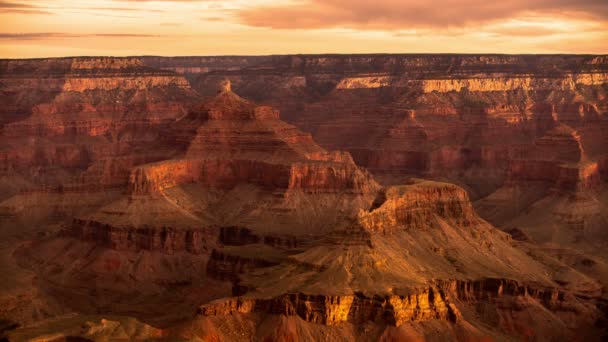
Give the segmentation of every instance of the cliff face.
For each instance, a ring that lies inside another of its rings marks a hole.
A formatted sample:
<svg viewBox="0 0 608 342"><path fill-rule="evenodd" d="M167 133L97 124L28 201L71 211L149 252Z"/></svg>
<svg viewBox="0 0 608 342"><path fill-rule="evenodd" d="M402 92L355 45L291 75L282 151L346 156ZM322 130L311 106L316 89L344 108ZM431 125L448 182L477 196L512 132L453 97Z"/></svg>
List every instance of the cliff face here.
<svg viewBox="0 0 608 342"><path fill-rule="evenodd" d="M130 251L137 252L142 250L151 251L158 251L167 254L186 252L193 254L199 254L208 252L214 247L214 243L217 238L217 230L210 227L203 229L176 229L172 227L116 227L98 222L75 219L69 228L60 235L83 241L89 241L98 246L119 251Z"/></svg>
<svg viewBox="0 0 608 342"><path fill-rule="evenodd" d="M78 58L0 61L0 163L0 267L15 276L0 286L0 317L23 325L13 336L42 336L37 328L87 338L98 338L81 321L88 315L117 315L100 324L123 338L145 336L176 340L392 340L573 339L598 340L606 330L606 279L605 228L608 127L606 119L608 59L604 56L303 55L299 56Z"/></svg>
<svg viewBox="0 0 608 342"><path fill-rule="evenodd" d="M447 303L443 293L434 288L420 289L420 292L408 295L367 298L362 294L339 296L305 295L300 293L285 295L267 300L260 300L244 298L237 298L224 301L214 302L200 307L198 312L199 316L224 316L238 314L248 314L258 312L289 316L298 316L307 322L328 325L336 325L341 323L350 322L356 324L363 324L370 321L398 326L410 321L422 321L435 319L455 322L460 314L456 307Z"/></svg>
<svg viewBox="0 0 608 342"><path fill-rule="evenodd" d="M218 79L230 78L235 90L246 97L274 105L280 109L286 120L307 131L324 147L349 151L357 163L368 168L387 182L395 182L403 174L448 178L469 185L476 197L489 194L502 184L509 159L558 124L564 123L578 130L582 139L606 142L606 134L593 131L605 123L608 64L605 56L518 56L484 55L477 56L439 55L367 55L351 56L317 55L259 57L236 61L231 58L222 59L227 64L197 59L144 59L144 64L175 71L177 65L210 65L205 71L187 73L195 88L203 94L211 94Z"/></svg>
<svg viewBox="0 0 608 342"><path fill-rule="evenodd" d="M592 160L601 159L605 152L602 148L608 141L605 131L606 92L605 88L608 66L605 56L399 55L212 57L73 58L37 60L3 60L1 65L6 113L3 118L15 124L3 134L12 135L69 135L71 131L94 137L102 137L137 128L153 132L154 127L187 114L184 104L192 94L187 81L203 96L214 95L218 81L230 78L234 90L244 97L275 106L282 112L285 120L308 132L325 148L345 150L352 154L356 163L369 169L387 183L398 183L407 175L446 178L468 185L475 198L489 194L502 185L510 159L554 127L563 123L577 130L582 141L595 141L588 157ZM55 163L61 162L60 152L30 145L30 153L20 152L19 163L41 164L32 160L43 157ZM260 119L278 118L277 112L261 106L257 112L245 114ZM122 143L121 150L133 149L133 144ZM71 164L91 165L81 158ZM118 120L114 113L130 113ZM102 155L103 151L90 151L91 155ZM223 114L208 112L212 118Z"/></svg>
<svg viewBox="0 0 608 342"><path fill-rule="evenodd" d="M572 294L531 285L525 285L509 279L488 278L476 281L442 281L430 287L417 289L411 294L401 295L367 297L361 293L344 296L332 296L308 295L297 293L264 300L241 297L228 300L218 300L202 306L198 310L199 320L203 320L207 317L241 315L263 312L287 316L297 316L307 322L332 326L347 322L355 324L364 324L371 321L396 326L418 322L437 320L455 323L463 319L463 315L454 303L462 305L484 305L488 308L496 307L497 312L524 311L535 305L540 305L546 309L567 314L571 311L578 311L582 313L586 310L595 310L591 307L583 308L577 303Z"/></svg>
<svg viewBox="0 0 608 342"><path fill-rule="evenodd" d="M511 184L523 181L538 181L550 183L556 191L572 191L588 189L601 185L599 170L599 161L588 158L579 132L565 125L561 125L549 131L545 136L536 140L534 146L516 158L511 159L507 178L507 182Z"/></svg>
<svg viewBox="0 0 608 342"><path fill-rule="evenodd" d="M538 238L539 227L535 227L535 223L526 222L535 211L538 216L543 216L546 222L554 222L554 229L572 236L575 244L586 238L603 240L604 236L602 227L606 222L600 214L606 207L607 203L603 198L605 180L602 174L602 165L606 157L597 153L599 144L603 146L604 142L596 134L595 139L582 138L585 131L576 130L566 125L562 124L550 130L546 134L535 141L534 145L512 157L507 168L507 176L502 187L477 203L482 214L495 223L509 227L517 224L519 229L525 226L528 233Z"/></svg>
<svg viewBox="0 0 608 342"><path fill-rule="evenodd" d="M4 170L18 170L25 175L28 169L36 169L45 174L43 183L54 186L75 187L126 184L130 168L136 164L158 158L155 152L142 152L143 147L156 142L161 127L186 114L198 96L190 87L185 78L176 74L147 67L137 58L68 58L41 60L0 60L0 87L3 95L0 134L3 138L0 147L0 154ZM72 169L69 174L58 172L57 168ZM36 184L41 177L30 177L29 181Z"/></svg>
<svg viewBox="0 0 608 342"><path fill-rule="evenodd" d="M399 187L390 187L379 194L369 212L362 212L359 216L359 220L366 229L377 231L383 231L397 227L408 229L423 229L433 226L436 217L442 220L451 221L455 224L467 227L481 221L474 211L466 193L463 189L456 186L447 184L439 185L422 181L411 185Z"/></svg>
<svg viewBox="0 0 608 342"><path fill-rule="evenodd" d="M301 132L292 126L280 121L278 112L270 107L255 105L241 98L232 92L229 83L222 83L219 94L201 107L199 127L190 131L191 137L183 159L164 161L135 168L130 175L130 187L132 192L139 194L161 192L165 189L189 183L195 183L207 186L230 189L242 183L251 183L268 190L341 193L346 192L358 194L373 194L378 186L370 175L356 166L348 154L326 152L313 141L310 135Z"/></svg>

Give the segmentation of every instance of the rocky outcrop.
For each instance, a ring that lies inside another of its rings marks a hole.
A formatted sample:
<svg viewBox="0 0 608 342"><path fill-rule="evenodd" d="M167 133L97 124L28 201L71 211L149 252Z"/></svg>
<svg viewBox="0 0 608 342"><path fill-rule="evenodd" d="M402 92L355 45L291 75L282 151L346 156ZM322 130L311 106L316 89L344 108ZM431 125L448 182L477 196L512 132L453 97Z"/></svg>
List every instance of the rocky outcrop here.
<svg viewBox="0 0 608 342"><path fill-rule="evenodd" d="M329 192L336 193L343 190L357 194L362 194L371 193L375 190L376 186L375 182L368 173L361 171L355 164L339 163L298 163L291 166L289 182L289 189L293 189L314 192Z"/></svg>
<svg viewBox="0 0 608 342"><path fill-rule="evenodd" d="M93 221L86 221L74 218L73 224L62 232L61 236L73 238L82 241L92 242L97 246L120 251L154 251L169 254L180 252L186 252L194 254L210 253L212 248L217 245L218 227L206 227L187 229L181 229L169 227L148 227L144 226L134 227L119 227Z"/></svg>
<svg viewBox="0 0 608 342"><path fill-rule="evenodd" d="M184 158L165 161L141 166L133 170L130 177L131 192L135 194L158 193L164 189L188 183L197 183L212 187L232 188L238 184L245 183L255 184L269 190L317 192L365 194L373 192L377 186L369 174L355 165L352 159L348 154L336 152L331 153L324 150L314 143L310 136L279 120L278 112L270 107L264 106L257 106L231 92L230 82L223 82L216 96L203 106L198 128L194 132Z"/></svg>
<svg viewBox="0 0 608 342"><path fill-rule="evenodd" d="M493 278L488 278L475 281L443 281L438 285L448 293L452 295L454 299L458 299L465 302L486 301L496 300L506 296L517 297L529 297L540 302L547 308L551 310L558 310L561 308L567 311L568 299L572 305L572 301L576 298L573 294L565 292L557 288L552 288L531 284L522 284L514 280Z"/></svg>
<svg viewBox="0 0 608 342"><path fill-rule="evenodd" d="M533 148L527 151L517 158L511 159L508 171L507 182L512 183L530 181L545 182L558 191L571 191L589 189L599 185L601 180L598 161L589 160L585 153L585 149L578 132L565 125L561 125L549 131L545 136L538 139Z"/></svg>
<svg viewBox="0 0 608 342"><path fill-rule="evenodd" d="M436 219L449 221L457 225L466 227L480 222L480 219L475 212L464 189L451 184L426 181L417 181L412 185L388 187L380 192L372 206L368 212L362 211L359 215L359 221L367 230L385 232L398 227L408 229L423 229L432 227Z"/></svg>
<svg viewBox="0 0 608 342"><path fill-rule="evenodd" d="M273 262L262 258L250 257L246 257L238 255L226 253L220 250L213 250L210 256L207 266L207 273L210 277L221 280L226 280L237 281L239 274L251 271L257 268L270 267L278 264L277 262Z"/></svg>
<svg viewBox="0 0 608 342"><path fill-rule="evenodd" d="M221 300L204 305L199 308L199 316L217 316L260 312L270 314L292 316L296 315L308 322L329 325L334 325L345 322L360 324L369 321L397 326L412 321L422 321L434 319L448 320L453 322L457 320L460 314L456 307L448 303L444 294L432 286L414 293L403 295L393 295L366 297L364 294L358 293L351 295L338 296L295 294L287 294L271 299L258 299L243 297Z"/></svg>
<svg viewBox="0 0 608 342"><path fill-rule="evenodd" d="M452 323L459 323L463 318L458 306L465 307L477 307L502 312L506 315L511 311L524 311L538 305L557 314L562 313L568 315L572 313L596 316L601 314L597 305L584 299L580 299L574 294L551 288L533 284L524 284L511 279L488 278L474 281L438 281L436 285L414 290L411 294L399 295L377 295L369 297L361 293L340 296L320 295L308 295L301 293L287 294L268 299L254 298L247 296L218 300L200 307L198 313L200 317L258 313L274 315L298 316L305 321L329 326L347 322L355 324L363 324L371 322L400 326L407 323L435 320L442 320ZM593 322L593 317L580 317L583 321L588 318ZM482 315L488 313L480 311Z"/></svg>
<svg viewBox="0 0 608 342"><path fill-rule="evenodd" d="M549 78L525 76L504 76L500 74L494 75L484 75L483 77L469 78L422 80L393 76L353 77L344 78L337 84L336 89L370 89L388 87L398 88L413 87L420 87L426 93L437 92L441 93L452 92L459 92L465 89L472 92L491 92L521 90L528 91L551 90L575 90L577 85L601 85L608 82L608 73L588 73L584 74L567 74L554 78Z"/></svg>

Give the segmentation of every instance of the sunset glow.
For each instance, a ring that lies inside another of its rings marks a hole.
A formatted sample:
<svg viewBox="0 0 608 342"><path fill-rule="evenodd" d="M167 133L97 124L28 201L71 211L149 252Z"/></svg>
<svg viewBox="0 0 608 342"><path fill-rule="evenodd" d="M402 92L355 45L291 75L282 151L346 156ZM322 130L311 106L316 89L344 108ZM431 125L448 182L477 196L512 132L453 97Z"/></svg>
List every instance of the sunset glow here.
<svg viewBox="0 0 608 342"><path fill-rule="evenodd" d="M547 0L530 3L522 0L504 1L497 3L478 0L403 1L397 0L303 0L293 1L243 0L209 1L183 0L177 1L117 0L80 1L69 0L42 1L11 0L0 2L0 58L15 58L78 55L245 55L307 53L418 53L608 53L608 2L604 0Z"/></svg>

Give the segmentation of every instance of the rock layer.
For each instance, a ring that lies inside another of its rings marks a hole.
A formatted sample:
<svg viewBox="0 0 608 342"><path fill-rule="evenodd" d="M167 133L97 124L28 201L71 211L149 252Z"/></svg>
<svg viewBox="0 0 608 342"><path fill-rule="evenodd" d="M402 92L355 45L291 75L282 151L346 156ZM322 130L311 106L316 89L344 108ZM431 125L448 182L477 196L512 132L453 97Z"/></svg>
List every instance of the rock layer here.
<svg viewBox="0 0 608 342"><path fill-rule="evenodd" d="M211 316L241 314L260 312L271 314L291 316L296 315L308 322L329 325L334 325L346 322L361 324L370 321L398 326L410 321L418 321L436 319L456 321L459 313L455 306L448 304L442 293L432 287L409 295L376 296L371 299L361 294L341 296L333 296L294 294L289 294L266 300L243 298L238 298L206 304L200 308L198 313L202 316Z"/></svg>
<svg viewBox="0 0 608 342"><path fill-rule="evenodd" d="M185 72L192 80L195 88L204 94L211 93L217 79L231 78L235 90L247 97L273 104L283 112L286 120L307 131L324 147L349 151L357 162L390 183L400 182L404 174L448 178L469 185L477 197L487 195L501 186L509 160L557 125L566 124L577 130L582 139L596 146L588 157L595 162L598 155L605 155L606 133L594 132L598 125L605 125L607 70L606 56L592 56L410 55L366 55L350 56L328 55L258 57L236 61L230 58L209 60L181 58L177 59L144 59L144 64L175 71L178 64L208 66L203 72ZM404 112L415 113L415 120L408 120Z"/></svg>
<svg viewBox="0 0 608 342"><path fill-rule="evenodd" d="M140 336L180 340L258 340L557 339L595 339L605 333L606 305L602 290L606 285L605 182L607 170L606 80L608 61L605 56L394 55L240 57L98 57L0 61L0 261L2 269L16 275L0 285L0 316L23 325L12 336L43 336L36 327L92 338ZM91 314L107 316L97 335L81 320ZM461 185L415 179L411 175L452 181ZM508 233L501 232L477 214L476 210ZM121 331L128 327L143 330L142 334ZM264 103L258 105L235 94Z"/></svg>

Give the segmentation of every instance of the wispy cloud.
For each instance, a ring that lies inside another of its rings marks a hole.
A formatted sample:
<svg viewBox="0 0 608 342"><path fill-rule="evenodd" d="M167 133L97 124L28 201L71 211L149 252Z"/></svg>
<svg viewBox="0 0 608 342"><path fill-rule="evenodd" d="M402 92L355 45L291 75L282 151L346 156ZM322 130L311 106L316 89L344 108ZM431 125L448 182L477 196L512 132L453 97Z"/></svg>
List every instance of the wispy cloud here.
<svg viewBox="0 0 608 342"><path fill-rule="evenodd" d="M107 37L120 38L132 38L136 37L141 38L146 38L161 37L161 35L145 34L117 33L103 33L81 34L64 33L56 32L36 32L34 33L0 33L0 39L21 40L41 40L52 39L75 38Z"/></svg>
<svg viewBox="0 0 608 342"><path fill-rule="evenodd" d="M347 27L361 29L395 30L417 28L461 27L505 19L531 12L585 17L600 20L608 20L608 0L539 0L535 1L521 0L500 1L474 0L438 0L434 1L418 0L306 0L287 4L252 7L239 11L239 17L246 25L283 29L306 29Z"/></svg>
<svg viewBox="0 0 608 342"><path fill-rule="evenodd" d="M7 14L11 13L20 14L35 14L50 15L54 14L53 12L40 10L20 9L1 9L0 14Z"/></svg>
<svg viewBox="0 0 608 342"><path fill-rule="evenodd" d="M201 20L206 21L215 22L224 21L225 19L225 18L217 16L212 16L210 17L202 17Z"/></svg>
<svg viewBox="0 0 608 342"><path fill-rule="evenodd" d="M54 13L47 10L43 7L36 6L36 5L27 4L12 2L4 1L0 1L0 14L16 13L19 14L40 14L49 15Z"/></svg>
<svg viewBox="0 0 608 342"><path fill-rule="evenodd" d="M126 11L133 12L137 11L152 12L161 13L165 12L164 10L156 9L146 9L127 7L82 7L84 8L79 8L82 9L90 10L109 11Z"/></svg>
<svg viewBox="0 0 608 342"><path fill-rule="evenodd" d="M26 4L11 2L4 1L0 1L0 9L8 9L12 8L21 9L34 8L38 8L38 6L37 6Z"/></svg>
<svg viewBox="0 0 608 342"><path fill-rule="evenodd" d="M207 54L355 53L409 52L498 53L547 53L569 51L581 53L608 53L608 0L505 0L499 1L477 0L170 0L0 0L0 56L18 57L78 54L109 53L187 55Z"/></svg>

